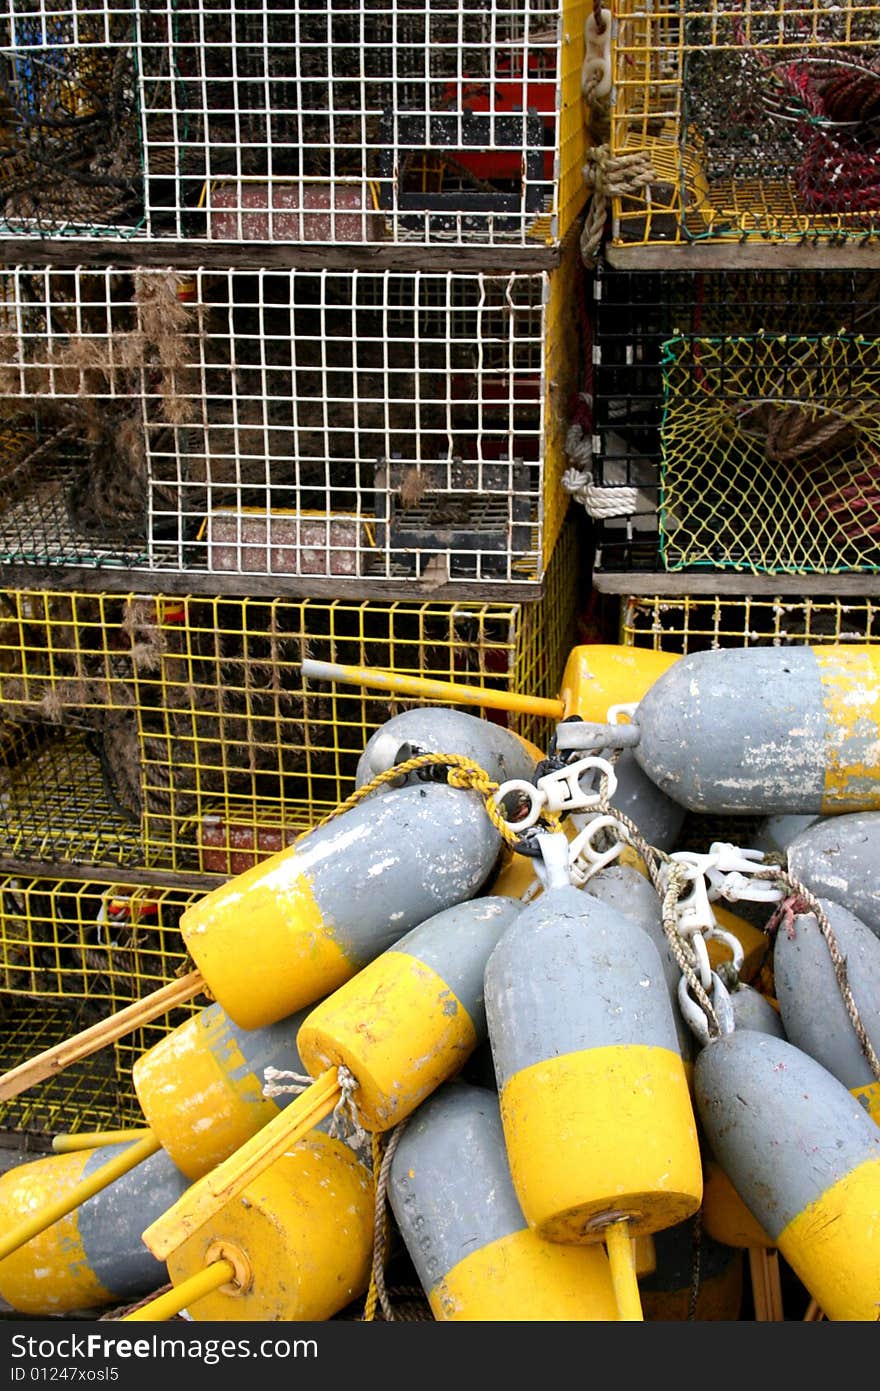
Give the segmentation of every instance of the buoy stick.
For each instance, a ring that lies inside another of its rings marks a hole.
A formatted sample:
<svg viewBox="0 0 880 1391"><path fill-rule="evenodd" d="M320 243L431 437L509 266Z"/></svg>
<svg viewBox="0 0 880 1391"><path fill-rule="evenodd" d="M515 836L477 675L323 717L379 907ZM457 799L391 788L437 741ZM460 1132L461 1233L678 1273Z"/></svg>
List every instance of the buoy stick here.
<svg viewBox="0 0 880 1391"><path fill-rule="evenodd" d="M151 1136L153 1132L148 1128L134 1128L108 1131L61 1133L52 1138L52 1153L61 1154L111 1145L133 1143Z"/></svg>
<svg viewBox="0 0 880 1391"><path fill-rule="evenodd" d="M199 1229L277 1159L332 1112L342 1095L336 1067L325 1071L302 1093L228 1158L209 1173L191 1185L175 1203L142 1233L142 1241L157 1259L164 1261L195 1231Z"/></svg>
<svg viewBox="0 0 880 1391"><path fill-rule="evenodd" d="M122 1316L119 1321L156 1321L170 1319L201 1298L213 1292L234 1278L235 1270L231 1262L225 1258L211 1263L184 1280L174 1288L165 1292L127 1315Z"/></svg>
<svg viewBox="0 0 880 1391"><path fill-rule="evenodd" d="M626 1220L611 1222L604 1230L604 1239L609 1260L610 1272L619 1314L621 1321L644 1321L636 1270L633 1239L629 1236L629 1225Z"/></svg>
<svg viewBox="0 0 880 1391"><path fill-rule="evenodd" d="M160 1149L160 1141L151 1134L109 1161L57 1200L26 1219L0 1238L0 1260L4 1259L79 1206Z"/></svg>
<svg viewBox="0 0 880 1391"><path fill-rule="evenodd" d="M94 1053L170 1009L193 998L204 988L205 982L200 971L194 970L62 1042L40 1053L0 1077L0 1102L5 1102L38 1083L58 1073L72 1064Z"/></svg>
<svg viewBox="0 0 880 1391"><path fill-rule="evenodd" d="M561 700L538 697L477 686L429 679L381 669L338 664L305 658L301 663L303 676L388 690L403 695L439 699L449 704L460 703L513 712L523 712L559 720L565 717L565 705Z"/></svg>
<svg viewBox="0 0 880 1391"><path fill-rule="evenodd" d="M818 1302L815 1298L811 1298L804 1316L804 1321L820 1321L824 1319L824 1314Z"/></svg>
<svg viewBox="0 0 880 1391"><path fill-rule="evenodd" d="M755 1247L749 1249L750 1270L756 1321L784 1321L784 1315L778 1251Z"/></svg>

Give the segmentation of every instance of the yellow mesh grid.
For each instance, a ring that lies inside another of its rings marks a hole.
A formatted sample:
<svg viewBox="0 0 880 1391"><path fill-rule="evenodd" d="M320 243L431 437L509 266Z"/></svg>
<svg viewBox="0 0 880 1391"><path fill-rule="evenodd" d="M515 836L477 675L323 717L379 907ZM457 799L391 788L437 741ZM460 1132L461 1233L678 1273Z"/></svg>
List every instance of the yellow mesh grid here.
<svg viewBox="0 0 880 1391"><path fill-rule="evenodd" d="M798 598L790 599L780 596L658 596L628 596L620 602L619 641L627 646L684 654L709 648L801 644L816 645L851 642L870 643L880 642L880 602L869 599Z"/></svg>
<svg viewBox="0 0 880 1391"><path fill-rule="evenodd" d="M348 687L303 682L300 665L305 656L553 696L575 631L579 558L574 530L568 526L555 551L541 598L532 604L287 600L117 595L48 591L7 591L8 617L0 626L0 697L7 720L40 733L38 756L17 762L6 774L13 795L0 808L5 854L26 861L145 864L177 871L227 875L275 849L328 813L352 791L358 758L372 732L393 713L414 703ZM531 716L510 717L512 727L541 745L547 740L546 722Z"/></svg>
<svg viewBox="0 0 880 1391"><path fill-rule="evenodd" d="M819 338L774 337L674 338L663 345L664 408L661 429L660 550L667 571L702 566L765 573L874 572L880 569L880 357L876 339L841 334Z"/></svg>
<svg viewBox="0 0 880 1391"><path fill-rule="evenodd" d="M875 239L880 228L880 161L866 108L861 115L856 93L866 81L876 93L876 59L880 38L880 6L870 0L847 0L833 7L816 0L675 0L647 9L636 0L619 0L612 46L613 89L609 146L612 159L640 152L647 156L655 175L648 192L613 200L612 239L613 245L742 240ZM836 98L831 90L832 79L840 82Z"/></svg>

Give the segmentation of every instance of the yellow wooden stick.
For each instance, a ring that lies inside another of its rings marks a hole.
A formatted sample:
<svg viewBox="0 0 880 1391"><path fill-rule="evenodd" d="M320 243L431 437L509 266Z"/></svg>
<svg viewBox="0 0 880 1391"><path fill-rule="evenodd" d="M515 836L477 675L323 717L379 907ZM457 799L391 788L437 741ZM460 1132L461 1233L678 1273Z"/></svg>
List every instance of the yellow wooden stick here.
<svg viewBox="0 0 880 1391"><path fill-rule="evenodd" d="M333 1111L342 1094L338 1079L338 1070L334 1067L321 1074L307 1089L230 1156L209 1173L191 1185L177 1201L142 1233L144 1244L162 1262L197 1230L203 1226L254 1179Z"/></svg>
<svg viewBox="0 0 880 1391"><path fill-rule="evenodd" d="M354 684L388 690L403 695L442 700L450 704L460 703L507 711L528 713L559 720L565 717L565 705L561 700L538 697L492 689L484 687L429 679L381 669L338 664L305 658L301 663L302 675L316 679Z"/></svg>
<svg viewBox="0 0 880 1391"><path fill-rule="evenodd" d="M133 1168L160 1149L160 1143L152 1134L113 1158L54 1202L20 1223L0 1238L0 1261L5 1258Z"/></svg>
<svg viewBox="0 0 880 1391"><path fill-rule="evenodd" d="M784 1313L778 1251L755 1247L749 1249L749 1262L756 1321L784 1321Z"/></svg>
<svg viewBox="0 0 880 1391"><path fill-rule="evenodd" d="M52 1138L52 1151L57 1154L68 1153L110 1145L137 1142L152 1135L150 1128L133 1128L108 1131L61 1133Z"/></svg>
<svg viewBox="0 0 880 1391"><path fill-rule="evenodd" d="M232 1263L224 1258L211 1263L182 1282L131 1313L123 1316L119 1321L156 1321L170 1319L201 1298L230 1282L235 1273Z"/></svg>
<svg viewBox="0 0 880 1391"><path fill-rule="evenodd" d="M624 1220L609 1223L604 1232L604 1239L608 1255L612 1282L620 1318L624 1321L644 1321L636 1272L634 1244L629 1232L629 1224Z"/></svg>
<svg viewBox="0 0 880 1391"><path fill-rule="evenodd" d="M30 1059L0 1076L0 1102L7 1101L41 1081L55 1075L73 1063L87 1057L174 1007L191 999L204 989L204 979L199 971L195 970L167 984L143 999L132 1004Z"/></svg>

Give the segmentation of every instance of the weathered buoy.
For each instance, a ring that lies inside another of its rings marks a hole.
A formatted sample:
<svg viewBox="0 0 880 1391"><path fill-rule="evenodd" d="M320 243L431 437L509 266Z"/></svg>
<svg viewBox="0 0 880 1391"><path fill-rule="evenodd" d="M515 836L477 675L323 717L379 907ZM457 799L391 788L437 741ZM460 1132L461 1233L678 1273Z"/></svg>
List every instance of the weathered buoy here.
<svg viewBox="0 0 880 1391"><path fill-rule="evenodd" d="M786 1034L780 1012L762 993L749 985L741 982L731 991L730 1000L736 1029L752 1029L785 1039Z"/></svg>
<svg viewBox="0 0 880 1391"><path fill-rule="evenodd" d="M523 911L514 899L488 896L448 908L419 925L310 1012L297 1033L297 1049L305 1070L315 1080L299 1097L219 1166L194 1184L176 1205L143 1234L148 1247L163 1260L251 1179L290 1146L301 1123L311 1129L343 1099L342 1079L349 1079L360 1126L373 1133L388 1130L407 1117L444 1081L456 1075L486 1033L483 978L486 961L504 931Z"/></svg>
<svg viewBox="0 0 880 1391"><path fill-rule="evenodd" d="M316 1129L293 1145L241 1191L240 1195L220 1210L206 1227L197 1231L168 1256L168 1274L178 1291L223 1260L229 1261L235 1273L217 1288L184 1307L194 1321L326 1321L367 1290L370 1276L374 1225L374 1184L371 1172L342 1140Z"/></svg>
<svg viewBox="0 0 880 1391"><path fill-rule="evenodd" d="M303 1072L303 1067L296 1048L296 1035L309 1010L304 1009L277 1023L251 1031L240 1029L216 1002L185 1021L135 1060L132 1069L133 1085L147 1124L179 1169L193 1180L210 1171L277 1115L290 1098L287 1094L276 1097L263 1095L266 1068Z"/></svg>
<svg viewBox="0 0 880 1391"><path fill-rule="evenodd" d="M766 853L784 854L793 840L809 827L824 819L817 814L789 815L783 814L766 817L759 825L751 838L752 847Z"/></svg>
<svg viewBox="0 0 880 1391"><path fill-rule="evenodd" d="M776 933L773 954L774 979L782 1021L789 1041L820 1063L854 1094L871 1117L880 1125L880 1083L866 1057L849 1016L828 945L812 912L795 914L790 930L781 924ZM819 897L818 902L826 914L845 965L845 986L849 989L868 1039L876 1052L880 1054L880 940L859 918L839 904Z"/></svg>
<svg viewBox="0 0 880 1391"><path fill-rule="evenodd" d="M206 895L180 917L182 939L212 994L238 1026L252 1030L270 1024L332 992L417 924L444 909L475 896L493 870L502 840L476 793L469 790L431 783L399 788L378 799L368 798Z"/></svg>
<svg viewBox="0 0 880 1391"><path fill-rule="evenodd" d="M47 1317L74 1311L103 1308L147 1295L167 1281L166 1268L144 1245L141 1234L146 1226L182 1195L189 1182L161 1150L147 1158L0 1261L0 1295L16 1312ZM47 1156L14 1167L0 1176L0 1227L4 1232L58 1201L116 1156L116 1145Z"/></svg>
<svg viewBox="0 0 880 1391"><path fill-rule="evenodd" d="M880 780L877 776L878 721L880 717L880 654L870 645L812 647L722 648L685 655L657 679L641 699L631 721L636 727L635 757L640 766L665 793L691 811L712 813L825 814L880 808Z"/></svg>
<svg viewBox="0 0 880 1391"><path fill-rule="evenodd" d="M656 1269L639 1280L645 1321L738 1320L741 1316L744 1283L742 1252L719 1242L698 1227L695 1216L655 1234Z"/></svg>
<svg viewBox="0 0 880 1391"><path fill-rule="evenodd" d="M880 938L880 811L874 812L856 812L817 820L797 834L787 846L787 865L789 872L817 897L834 901L850 911L876 935ZM876 776L880 779L880 754L876 762Z"/></svg>
<svg viewBox="0 0 880 1391"><path fill-rule="evenodd" d="M880 1130L842 1083L794 1044L756 1031L736 1029L703 1047L694 1066L694 1094L703 1131L714 1154L748 1207L829 1320L877 1320L880 1299Z"/></svg>
<svg viewBox="0 0 880 1391"><path fill-rule="evenodd" d="M357 764L355 782L357 788L402 762L421 753L453 753L470 759L483 769L492 780L501 783L511 779L530 779L544 753L511 731L488 720L447 707L423 707L402 712L387 721L370 737ZM418 773L410 773L409 780L417 781ZM391 784L382 784L378 792L388 789ZM431 774L430 766L421 774Z"/></svg>
<svg viewBox="0 0 880 1391"><path fill-rule="evenodd" d="M490 1091L455 1081L446 1083L411 1116L397 1145L390 1168L388 1195L396 1223L437 1320L548 1321L610 1321L618 1316L607 1256L600 1246L568 1246L543 1240L527 1226L511 1181L497 1096Z"/></svg>
<svg viewBox="0 0 880 1391"><path fill-rule="evenodd" d="M629 919L580 889L549 889L509 927L489 959L485 980L485 1002L510 1168L518 1200L531 1227L548 1240L577 1243L603 1240L610 1223L625 1222L630 1236L654 1232L683 1220L700 1206L702 1182L696 1126L662 961L652 939Z"/></svg>

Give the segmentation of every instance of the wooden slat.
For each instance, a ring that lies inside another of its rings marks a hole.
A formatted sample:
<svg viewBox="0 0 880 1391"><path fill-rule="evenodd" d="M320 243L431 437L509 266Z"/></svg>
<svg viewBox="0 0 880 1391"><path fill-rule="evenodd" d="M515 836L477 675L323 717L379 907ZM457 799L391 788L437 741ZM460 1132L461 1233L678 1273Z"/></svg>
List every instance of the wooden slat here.
<svg viewBox="0 0 880 1391"><path fill-rule="evenodd" d="M770 597L789 595L857 596L876 599L880 592L880 574L861 574L759 575L713 571L696 573L593 572L593 588L600 593L633 596L659 596L680 597L704 595Z"/></svg>

